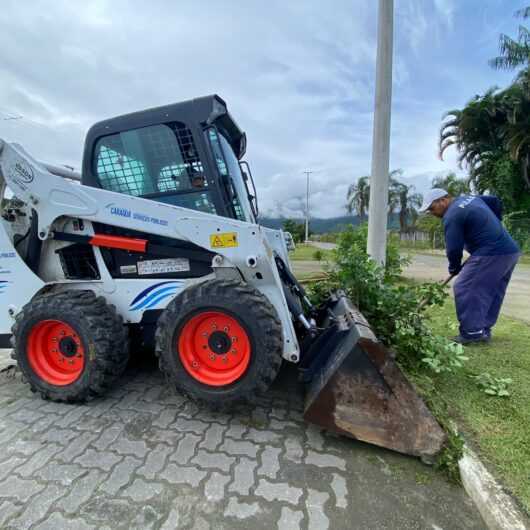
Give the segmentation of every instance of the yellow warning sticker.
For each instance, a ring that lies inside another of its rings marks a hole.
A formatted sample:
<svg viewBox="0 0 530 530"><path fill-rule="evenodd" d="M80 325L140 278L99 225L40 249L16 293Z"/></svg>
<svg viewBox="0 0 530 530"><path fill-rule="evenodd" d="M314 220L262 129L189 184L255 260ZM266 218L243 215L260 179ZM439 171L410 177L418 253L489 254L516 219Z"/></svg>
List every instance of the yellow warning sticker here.
<svg viewBox="0 0 530 530"><path fill-rule="evenodd" d="M233 232L229 232L225 233L218 233L210 235L210 244L211 248L217 248L236 247L238 246L237 233Z"/></svg>

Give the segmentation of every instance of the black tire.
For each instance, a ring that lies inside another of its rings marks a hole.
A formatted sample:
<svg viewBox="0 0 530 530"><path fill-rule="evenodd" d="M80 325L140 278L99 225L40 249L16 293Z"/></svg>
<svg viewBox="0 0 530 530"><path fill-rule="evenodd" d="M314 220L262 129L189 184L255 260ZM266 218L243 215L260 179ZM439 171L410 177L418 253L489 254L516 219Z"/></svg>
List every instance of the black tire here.
<svg viewBox="0 0 530 530"><path fill-rule="evenodd" d="M252 402L254 398L266 391L277 376L282 362L283 341L282 326L273 306L263 294L247 284L235 281L211 280L189 288L172 300L159 319L156 334L156 353L159 358L160 370L176 385L177 389L195 401L216 409L226 409L240 403ZM192 377L181 361L178 349L178 342L182 329L191 318L208 311L219 311L235 319L245 331L250 343L250 360L244 373L232 383L221 386L212 386L203 383Z"/></svg>
<svg viewBox="0 0 530 530"><path fill-rule="evenodd" d="M65 402L83 402L103 394L125 370L129 357L128 333L121 317L117 314L114 306L107 304L103 297L98 297L91 291L70 290L57 293L38 296L28 303L17 316L12 330L13 358L17 363L25 380L29 383L31 390L39 393L43 399ZM64 385L53 384L39 376L32 367L28 355L28 340L38 324L51 320L59 321L71 327L76 334L84 351L84 363L76 380Z"/></svg>

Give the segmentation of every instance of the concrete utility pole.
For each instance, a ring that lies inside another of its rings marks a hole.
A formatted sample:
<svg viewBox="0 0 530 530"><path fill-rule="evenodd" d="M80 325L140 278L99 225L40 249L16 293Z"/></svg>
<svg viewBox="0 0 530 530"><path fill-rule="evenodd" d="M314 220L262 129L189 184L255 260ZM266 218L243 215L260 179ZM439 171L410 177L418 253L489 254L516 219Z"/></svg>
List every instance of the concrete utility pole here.
<svg viewBox="0 0 530 530"><path fill-rule="evenodd" d="M367 252L378 264L384 265L386 257L386 243L389 173L390 125L391 121L392 77L393 31L393 0L379 0L378 25L378 40L376 70L376 84L371 174L370 185L370 196Z"/></svg>
<svg viewBox="0 0 530 530"><path fill-rule="evenodd" d="M306 194L306 209L305 230L305 242L307 242L309 238L308 239L309 229L309 177L311 173L314 173L314 171L308 170L303 172L306 174L307 179Z"/></svg>

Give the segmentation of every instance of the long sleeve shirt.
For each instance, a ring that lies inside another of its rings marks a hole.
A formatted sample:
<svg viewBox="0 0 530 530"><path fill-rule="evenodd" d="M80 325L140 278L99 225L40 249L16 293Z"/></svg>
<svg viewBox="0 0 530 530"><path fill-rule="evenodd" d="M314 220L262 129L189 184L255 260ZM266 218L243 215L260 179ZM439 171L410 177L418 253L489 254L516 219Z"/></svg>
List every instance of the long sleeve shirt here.
<svg viewBox="0 0 530 530"><path fill-rule="evenodd" d="M514 254L520 251L517 245L503 226L501 222L502 214L502 202L495 196L462 196L453 200L444 215L443 220L445 236L447 257L449 262L449 273L458 273L461 267L461 262L464 249L473 255L481 255L485 256Z"/></svg>

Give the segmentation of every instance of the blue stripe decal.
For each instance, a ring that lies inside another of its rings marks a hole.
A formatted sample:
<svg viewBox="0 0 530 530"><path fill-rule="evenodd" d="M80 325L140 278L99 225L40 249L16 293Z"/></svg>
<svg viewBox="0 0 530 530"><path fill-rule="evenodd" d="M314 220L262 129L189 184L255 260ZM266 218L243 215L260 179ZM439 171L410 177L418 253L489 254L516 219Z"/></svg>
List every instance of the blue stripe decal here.
<svg viewBox="0 0 530 530"><path fill-rule="evenodd" d="M169 292L171 293L166 293L156 298L150 303L145 308L145 309L149 309L153 307L159 303L162 300L174 294L174 292Z"/></svg>
<svg viewBox="0 0 530 530"><path fill-rule="evenodd" d="M150 302L161 294L168 292L172 293L176 291L176 286L169 286L171 287L166 287L159 290L154 291L148 296L144 299L139 302L134 306L133 305L132 310L136 310L141 309L148 305Z"/></svg>
<svg viewBox="0 0 530 530"><path fill-rule="evenodd" d="M152 301L156 298L165 293L173 294L177 289L180 285L175 285L171 286L165 287L154 291L142 300L141 299L138 303L131 307L132 310L136 310L141 309L147 306Z"/></svg>
<svg viewBox="0 0 530 530"><path fill-rule="evenodd" d="M179 284L182 282L174 281L164 281L166 282L162 282L155 284L154 284L144 290L137 295L131 303L130 306L131 307L150 292L156 288L167 284Z"/></svg>

